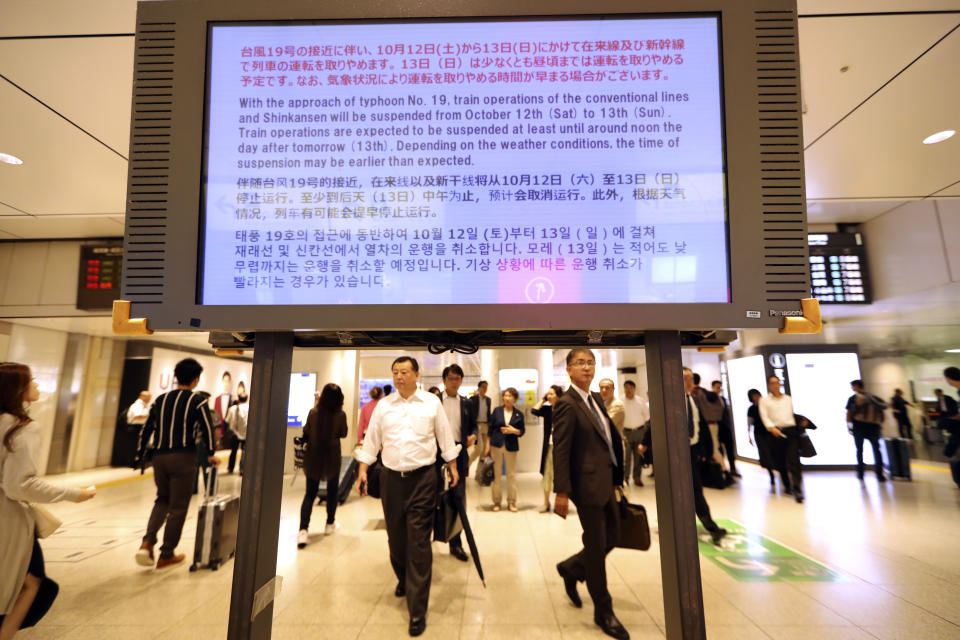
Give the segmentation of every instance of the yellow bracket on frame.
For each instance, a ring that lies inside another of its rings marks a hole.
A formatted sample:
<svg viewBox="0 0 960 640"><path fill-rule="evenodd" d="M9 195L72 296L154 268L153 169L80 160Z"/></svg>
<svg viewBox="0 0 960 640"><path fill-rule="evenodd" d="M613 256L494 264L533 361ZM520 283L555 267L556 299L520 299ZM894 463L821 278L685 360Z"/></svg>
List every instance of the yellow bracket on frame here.
<svg viewBox="0 0 960 640"><path fill-rule="evenodd" d="M215 355L220 356L226 357L233 356L243 356L245 352L243 349L229 348L218 348L214 350Z"/></svg>
<svg viewBox="0 0 960 640"><path fill-rule="evenodd" d="M131 302L124 300L115 300L113 304L112 317L112 330L114 335L140 336L145 335L152 335L154 332L147 327L147 318L142 318L130 319L131 306Z"/></svg>
<svg viewBox="0 0 960 640"><path fill-rule="evenodd" d="M813 298L809 298L800 300L803 317L785 317L783 327L779 329L779 333L784 334L816 334L821 332L822 328L822 320L820 307L818 299Z"/></svg>

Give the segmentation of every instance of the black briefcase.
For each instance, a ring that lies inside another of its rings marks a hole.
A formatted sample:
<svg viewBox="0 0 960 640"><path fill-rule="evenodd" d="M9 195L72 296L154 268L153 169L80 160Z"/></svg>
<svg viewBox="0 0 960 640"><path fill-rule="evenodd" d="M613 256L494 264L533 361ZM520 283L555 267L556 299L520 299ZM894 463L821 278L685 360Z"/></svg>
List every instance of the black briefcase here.
<svg viewBox="0 0 960 640"><path fill-rule="evenodd" d="M650 548L651 542L649 526L645 506L630 503L622 495L619 502L620 516L620 539L617 546L621 548L628 548L646 551Z"/></svg>
<svg viewBox="0 0 960 640"><path fill-rule="evenodd" d="M367 472L367 484L366 491L369 496L377 499L381 498L381 481L382 464L379 459L369 466Z"/></svg>

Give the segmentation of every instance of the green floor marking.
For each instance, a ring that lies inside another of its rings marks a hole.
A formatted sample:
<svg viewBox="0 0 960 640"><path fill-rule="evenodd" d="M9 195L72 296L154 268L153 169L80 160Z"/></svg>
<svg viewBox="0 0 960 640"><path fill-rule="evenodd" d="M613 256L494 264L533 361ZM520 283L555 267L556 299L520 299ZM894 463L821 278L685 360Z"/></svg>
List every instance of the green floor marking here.
<svg viewBox="0 0 960 640"><path fill-rule="evenodd" d="M730 520L717 520L719 526L727 529L728 533L719 547L713 544L710 534L698 525L699 552L740 582L765 582L788 581L825 582L845 581L844 577L826 566L761 534L748 530L740 523Z"/></svg>

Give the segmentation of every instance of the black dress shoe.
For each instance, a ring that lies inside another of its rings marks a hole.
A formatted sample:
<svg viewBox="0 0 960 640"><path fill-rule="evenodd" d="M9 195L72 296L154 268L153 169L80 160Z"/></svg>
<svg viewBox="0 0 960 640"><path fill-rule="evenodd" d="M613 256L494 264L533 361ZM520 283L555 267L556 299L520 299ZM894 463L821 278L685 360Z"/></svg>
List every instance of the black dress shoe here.
<svg viewBox="0 0 960 640"><path fill-rule="evenodd" d="M714 545L720 545L722 538L726 536L728 532L725 528L719 528L710 532Z"/></svg>
<svg viewBox="0 0 960 640"><path fill-rule="evenodd" d="M394 593L396 597L404 597L406 592L405 591L405 585L402 581L397 583Z"/></svg>
<svg viewBox="0 0 960 640"><path fill-rule="evenodd" d="M559 574L563 580L566 592L573 606L580 608L582 607L582 601L577 590L577 580L565 572L560 565L557 565L557 569Z"/></svg>
<svg viewBox="0 0 960 640"><path fill-rule="evenodd" d="M418 618L416 619L411 619L409 625L409 635L414 637L420 635L425 631L426 625L425 618Z"/></svg>
<svg viewBox="0 0 960 640"><path fill-rule="evenodd" d="M732 469L731 474L734 478L742 478L742 475L737 471Z"/></svg>
<svg viewBox="0 0 960 640"><path fill-rule="evenodd" d="M886 476L882 474L878 474L880 475L877 475L877 480L880 482L886 482Z"/></svg>
<svg viewBox="0 0 960 640"><path fill-rule="evenodd" d="M797 503L803 504L804 500L804 496L801 494L795 494L794 496Z"/></svg>
<svg viewBox="0 0 960 640"><path fill-rule="evenodd" d="M469 558L468 554L465 552L462 546L450 546L450 554L457 559L464 562L467 562Z"/></svg>
<svg viewBox="0 0 960 640"><path fill-rule="evenodd" d="M595 623L602 629L604 633L619 640L629 640L629 633L612 612L605 615L595 615Z"/></svg>

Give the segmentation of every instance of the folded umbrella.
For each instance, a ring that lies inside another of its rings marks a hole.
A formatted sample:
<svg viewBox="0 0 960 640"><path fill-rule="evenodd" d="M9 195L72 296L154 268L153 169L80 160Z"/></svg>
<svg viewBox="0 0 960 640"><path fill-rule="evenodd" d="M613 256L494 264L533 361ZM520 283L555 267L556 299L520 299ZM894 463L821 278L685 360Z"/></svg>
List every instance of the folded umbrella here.
<svg viewBox="0 0 960 640"><path fill-rule="evenodd" d="M475 567L483 585L485 587L485 579L481 563L479 557L476 542L467 516L464 497L455 492L451 492L453 495L455 504L459 513L464 535L465 535Z"/></svg>

